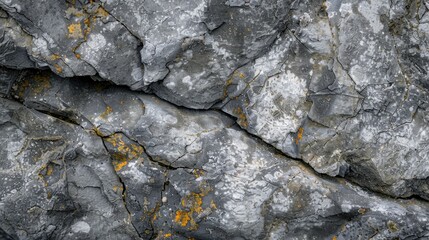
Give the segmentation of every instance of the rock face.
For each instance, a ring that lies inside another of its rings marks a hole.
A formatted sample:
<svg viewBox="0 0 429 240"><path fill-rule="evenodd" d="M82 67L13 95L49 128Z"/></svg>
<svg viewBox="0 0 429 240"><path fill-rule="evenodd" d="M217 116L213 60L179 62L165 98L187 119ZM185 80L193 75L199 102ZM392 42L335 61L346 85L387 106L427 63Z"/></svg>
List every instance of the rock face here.
<svg viewBox="0 0 429 240"><path fill-rule="evenodd" d="M428 118L429 2L418 0L397 1L379 0L340 1L336 0L233 0L171 1L158 0L102 1L35 1L0 0L0 180L0 239L424 239L429 238L429 147Z"/></svg>

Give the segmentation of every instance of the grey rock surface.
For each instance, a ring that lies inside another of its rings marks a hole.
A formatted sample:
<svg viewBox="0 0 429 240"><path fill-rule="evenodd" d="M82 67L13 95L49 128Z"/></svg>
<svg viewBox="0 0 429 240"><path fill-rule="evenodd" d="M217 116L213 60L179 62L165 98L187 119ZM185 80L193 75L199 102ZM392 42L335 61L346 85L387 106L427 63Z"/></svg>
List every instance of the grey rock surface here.
<svg viewBox="0 0 429 240"><path fill-rule="evenodd" d="M322 6L326 11L321 14L318 8L309 8L305 4L295 10L294 16L301 18L292 30L277 41L268 53L249 64L238 69L228 81L225 92L228 96L220 106L224 111L237 117L241 127L258 136L289 156L302 159L313 167L318 172L332 176L342 176L371 189L397 197L408 197L415 194L428 199L428 169L425 163L428 156L426 129L428 124L425 116L428 92L422 83L424 76L416 77L417 72L408 68L402 61L410 63L399 50L411 51L412 40L407 38L414 33L405 25L415 18L413 11L420 11L422 15L426 10L425 5L419 5L420 10L399 3L391 4L387 1L328 1ZM418 39L427 39L423 31L413 34ZM403 31L401 35L393 33L394 29ZM397 26L398 17L404 24ZM415 60L423 58L414 54Z"/></svg>
<svg viewBox="0 0 429 240"><path fill-rule="evenodd" d="M0 180L0 239L353 239L429 239L429 169L428 159L429 45L429 2L422 0L221 0L182 1L172 0L132 0L126 1L96 0L36 1L0 0Z"/></svg>
<svg viewBox="0 0 429 240"><path fill-rule="evenodd" d="M14 95L28 107L66 120L81 131L92 133L92 137L102 141L110 155L111 167L116 173L123 185L109 185L101 187L116 190L124 197L120 203L125 205L136 232L144 239L152 237L185 239L189 238L204 239L265 239L338 238L349 239L376 236L381 239L407 236L424 237L427 231L427 203L419 200L396 200L368 192L348 181L321 176L302 163L285 157L268 145L244 132L231 119L216 111L194 111L177 107L152 96L105 84L95 85L86 79L64 79L45 72L28 74L14 86Z"/></svg>
<svg viewBox="0 0 429 240"><path fill-rule="evenodd" d="M0 225L3 231L13 239L94 239L98 237L109 239L137 239L138 237L130 222L120 191L115 191L115 186L122 186L110 162L108 153L104 147L101 139L88 133L80 127L27 108L20 104L2 98L0 103L1 119L1 143L3 147L0 152L1 160L1 202L0 206L1 216Z"/></svg>

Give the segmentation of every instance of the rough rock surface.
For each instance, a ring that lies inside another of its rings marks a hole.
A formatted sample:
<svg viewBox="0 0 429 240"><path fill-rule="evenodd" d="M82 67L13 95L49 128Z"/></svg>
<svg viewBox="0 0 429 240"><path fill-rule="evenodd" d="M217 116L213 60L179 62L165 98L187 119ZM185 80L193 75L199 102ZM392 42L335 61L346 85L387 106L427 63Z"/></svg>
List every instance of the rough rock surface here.
<svg viewBox="0 0 429 240"><path fill-rule="evenodd" d="M124 1L100 0L58 1L0 0L0 180L0 239L386 239L429 239L429 132L429 76L429 2L422 0L210 0L190 1L166 0Z"/></svg>

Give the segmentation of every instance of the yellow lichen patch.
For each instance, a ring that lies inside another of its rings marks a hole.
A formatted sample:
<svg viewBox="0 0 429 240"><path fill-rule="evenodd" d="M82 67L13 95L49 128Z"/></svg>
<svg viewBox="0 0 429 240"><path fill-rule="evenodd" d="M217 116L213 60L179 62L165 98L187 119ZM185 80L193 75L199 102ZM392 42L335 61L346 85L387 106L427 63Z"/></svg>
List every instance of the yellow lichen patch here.
<svg viewBox="0 0 429 240"><path fill-rule="evenodd" d="M237 121L239 125L245 128L249 127L248 126L248 123L246 115L242 109L243 108L239 107L234 110L235 115L238 117Z"/></svg>
<svg viewBox="0 0 429 240"><path fill-rule="evenodd" d="M333 235L332 240L337 240L337 238L338 237L334 236Z"/></svg>
<svg viewBox="0 0 429 240"><path fill-rule="evenodd" d="M117 192L119 190L122 194L123 188L122 186L115 186L117 185L113 186L113 191Z"/></svg>
<svg viewBox="0 0 429 240"><path fill-rule="evenodd" d="M68 26L68 37L71 38L75 38L75 39L79 38L83 38L82 28L80 23L73 23Z"/></svg>
<svg viewBox="0 0 429 240"><path fill-rule="evenodd" d="M113 163L115 171L119 171L129 163L126 161L113 161Z"/></svg>
<svg viewBox="0 0 429 240"><path fill-rule="evenodd" d="M177 212L176 210L175 222L179 223L182 227L186 227L191 219L191 213L187 211L179 210Z"/></svg>
<svg viewBox="0 0 429 240"><path fill-rule="evenodd" d="M157 213L154 213L153 218L152 216L152 221L155 221L157 218Z"/></svg>
<svg viewBox="0 0 429 240"><path fill-rule="evenodd" d="M133 144L128 144L123 140L123 136L120 134L115 134L105 139L105 141L109 143L115 148L117 152L113 153L112 156L113 160L112 163L114 167L115 171L119 171L128 164L129 161L131 160L140 158L144 151L142 147L138 145L131 143Z"/></svg>
<svg viewBox="0 0 429 240"><path fill-rule="evenodd" d="M62 58L61 57L61 56L57 54L52 54L50 57L51 60L54 61Z"/></svg>
<svg viewBox="0 0 429 240"><path fill-rule="evenodd" d="M182 199L181 203L183 207L189 207L192 212L200 213L203 211L202 206L204 194L202 193L191 193L191 194Z"/></svg>
<svg viewBox="0 0 429 240"><path fill-rule="evenodd" d="M44 164L39 170L38 176L40 180L42 180L44 187L48 187L48 183L45 177L48 177L52 175L54 168L52 164L50 163L46 163L48 164ZM48 198L49 200L49 195Z"/></svg>
<svg viewBox="0 0 429 240"><path fill-rule="evenodd" d="M63 70L61 66L57 64L54 64L55 70L59 73L61 73Z"/></svg>
<svg viewBox="0 0 429 240"><path fill-rule="evenodd" d="M164 233L164 238L169 238L173 235L170 233L166 233L165 235Z"/></svg>
<svg viewBox="0 0 429 240"><path fill-rule="evenodd" d="M113 147L116 147L121 145L125 145L125 143L122 138L122 135L120 134L113 134L113 135L107 138L106 137L106 141L113 145Z"/></svg>
<svg viewBox="0 0 429 240"><path fill-rule="evenodd" d="M48 164L46 168L46 176L51 176L53 172L54 169L52 165L50 164Z"/></svg>
<svg viewBox="0 0 429 240"><path fill-rule="evenodd" d="M184 210L176 210L175 222L184 227L188 226L190 230L197 230L198 226L194 218L200 216L200 215L209 212L209 214L212 210L217 208L213 201L211 201L209 207L203 210L203 199L211 190L204 180L200 185L200 192L198 193L193 192L185 196L181 200L181 205Z"/></svg>
<svg viewBox="0 0 429 240"><path fill-rule="evenodd" d="M389 220L387 223L387 225L388 227L391 232L397 232L399 230L396 224L397 223L392 222L394 221Z"/></svg>
<svg viewBox="0 0 429 240"><path fill-rule="evenodd" d="M100 116L101 118L106 119L109 114L112 113L113 110L108 104L105 110Z"/></svg>
<svg viewBox="0 0 429 240"><path fill-rule="evenodd" d="M300 127L298 130L297 137L295 138L295 142L298 146L300 140L302 139L304 131L304 128Z"/></svg>
<svg viewBox="0 0 429 240"><path fill-rule="evenodd" d="M128 162L125 156L119 153L116 153L112 155L113 159L112 163L114 167L114 169L117 173L119 171L128 164Z"/></svg>

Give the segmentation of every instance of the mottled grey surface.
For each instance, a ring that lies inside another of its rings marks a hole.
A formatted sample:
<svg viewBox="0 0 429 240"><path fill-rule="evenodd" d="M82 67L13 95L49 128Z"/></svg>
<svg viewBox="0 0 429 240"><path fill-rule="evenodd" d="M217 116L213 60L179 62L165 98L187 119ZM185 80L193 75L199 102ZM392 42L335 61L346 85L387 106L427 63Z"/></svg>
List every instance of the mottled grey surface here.
<svg viewBox="0 0 429 240"><path fill-rule="evenodd" d="M429 136L428 132L429 72L429 2L421 0L202 0L198 1L160 0L99 1L91 0L42 1L0 0L0 180L0 239L314 239L429 239Z"/></svg>

